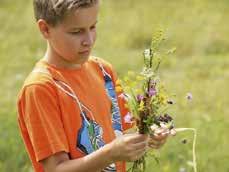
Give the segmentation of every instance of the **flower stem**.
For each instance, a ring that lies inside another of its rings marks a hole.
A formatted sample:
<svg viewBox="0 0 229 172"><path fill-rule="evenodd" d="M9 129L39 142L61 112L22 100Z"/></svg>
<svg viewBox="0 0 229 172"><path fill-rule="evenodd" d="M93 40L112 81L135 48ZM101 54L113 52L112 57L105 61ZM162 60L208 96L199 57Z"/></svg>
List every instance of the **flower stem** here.
<svg viewBox="0 0 229 172"><path fill-rule="evenodd" d="M189 131L193 131L194 134L193 145L192 151L193 155L193 166L194 172L197 172L197 168L196 155L196 150L195 152L196 148L196 145L197 133L196 129L192 128L176 128L175 131L178 132Z"/></svg>

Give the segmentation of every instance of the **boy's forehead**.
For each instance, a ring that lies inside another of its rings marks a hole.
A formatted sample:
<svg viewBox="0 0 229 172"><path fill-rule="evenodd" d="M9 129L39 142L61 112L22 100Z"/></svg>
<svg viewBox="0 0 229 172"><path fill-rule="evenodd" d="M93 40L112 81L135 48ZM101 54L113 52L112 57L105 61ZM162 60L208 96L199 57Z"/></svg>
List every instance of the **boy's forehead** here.
<svg viewBox="0 0 229 172"><path fill-rule="evenodd" d="M75 27L73 28L80 27L86 27L92 25L96 23L99 9L99 5L97 4L94 5L89 7L81 8L79 8L75 10L70 12L65 18L62 23L66 27Z"/></svg>

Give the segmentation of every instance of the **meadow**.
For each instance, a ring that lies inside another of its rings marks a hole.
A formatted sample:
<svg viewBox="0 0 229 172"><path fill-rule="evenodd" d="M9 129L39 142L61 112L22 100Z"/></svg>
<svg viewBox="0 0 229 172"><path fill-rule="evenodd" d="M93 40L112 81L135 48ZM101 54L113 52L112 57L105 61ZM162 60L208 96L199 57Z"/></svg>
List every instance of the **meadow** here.
<svg viewBox="0 0 229 172"><path fill-rule="evenodd" d="M197 158L198 172L229 172L229 147L229 119L228 114L229 94L228 90L229 82L229 23L228 19L229 13L229 1L225 0L214 1L210 0L175 0L171 1L163 0L158 1L154 0L114 0L102 0L101 11L98 23L98 37L93 54L111 62L121 78L130 70L137 72L141 70L142 62L142 51L149 46L151 41L152 33L159 29L164 29L166 39L163 45L163 49L168 49L175 46L178 51L163 62L160 69L162 78L169 92L176 94L176 105L172 110L172 114L175 119L177 127L189 127L196 128L198 132L197 143ZM28 0L13 1L9 0L0 0L0 76L1 80L0 91L0 172L31 172L31 166L18 130L16 102L18 93L24 81L36 62L45 54L45 43L38 31L33 17L32 2ZM192 133L186 132L170 138L165 146L160 150L155 152L160 160L160 164L156 164L150 156L147 161L148 167L147 172L192 172L192 151ZM190 103L184 99L188 92L193 93L193 99ZM187 140L186 144L181 143L183 139Z"/></svg>

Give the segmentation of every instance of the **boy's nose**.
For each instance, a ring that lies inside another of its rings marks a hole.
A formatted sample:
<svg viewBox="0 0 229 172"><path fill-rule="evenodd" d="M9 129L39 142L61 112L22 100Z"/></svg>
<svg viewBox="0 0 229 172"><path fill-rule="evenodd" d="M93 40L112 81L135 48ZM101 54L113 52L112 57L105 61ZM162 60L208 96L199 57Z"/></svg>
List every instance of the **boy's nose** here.
<svg viewBox="0 0 229 172"><path fill-rule="evenodd" d="M82 42L82 45L85 46L92 46L94 41L94 37L92 33L89 33L85 34L85 36Z"/></svg>

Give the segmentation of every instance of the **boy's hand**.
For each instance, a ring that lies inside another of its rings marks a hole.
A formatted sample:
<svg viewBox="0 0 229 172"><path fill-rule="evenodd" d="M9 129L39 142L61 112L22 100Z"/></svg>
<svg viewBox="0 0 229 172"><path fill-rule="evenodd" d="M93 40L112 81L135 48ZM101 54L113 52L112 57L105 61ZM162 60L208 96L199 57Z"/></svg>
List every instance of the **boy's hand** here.
<svg viewBox="0 0 229 172"><path fill-rule="evenodd" d="M134 133L136 134L127 134L119 137L114 140L109 144L110 148L110 153L112 160L112 161L116 162L117 161L134 161L138 159L143 156L147 148L148 144L148 139L149 139L148 135L144 135L138 134Z"/></svg>
<svg viewBox="0 0 229 172"><path fill-rule="evenodd" d="M163 146L166 142L167 139L169 135L174 135L176 134L175 130L171 130L164 128L160 128L153 134L155 135L150 135L149 142L148 140L149 147L154 149L158 149Z"/></svg>

